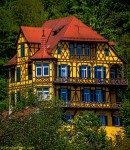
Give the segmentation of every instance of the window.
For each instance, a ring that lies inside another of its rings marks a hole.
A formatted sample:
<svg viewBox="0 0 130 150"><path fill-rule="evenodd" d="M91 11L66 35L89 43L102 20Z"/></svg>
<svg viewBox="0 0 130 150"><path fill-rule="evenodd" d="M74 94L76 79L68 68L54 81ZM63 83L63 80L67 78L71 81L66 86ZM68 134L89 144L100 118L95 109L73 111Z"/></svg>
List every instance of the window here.
<svg viewBox="0 0 130 150"><path fill-rule="evenodd" d="M85 45L85 55L88 56L90 55L90 46L89 45Z"/></svg>
<svg viewBox="0 0 130 150"><path fill-rule="evenodd" d="M119 116L112 116L112 122L113 126L121 126L122 122L121 124L121 120Z"/></svg>
<svg viewBox="0 0 130 150"><path fill-rule="evenodd" d="M90 102L90 90L86 89L84 89L82 93L82 101L85 102Z"/></svg>
<svg viewBox="0 0 130 150"><path fill-rule="evenodd" d="M90 78L90 66L80 66L79 69L79 76L82 78Z"/></svg>
<svg viewBox="0 0 130 150"><path fill-rule="evenodd" d="M49 76L49 64L45 63L47 64L43 64L43 76Z"/></svg>
<svg viewBox="0 0 130 150"><path fill-rule="evenodd" d="M20 82L20 76L21 72L20 74L20 68L17 68L17 82Z"/></svg>
<svg viewBox="0 0 130 150"><path fill-rule="evenodd" d="M49 87L45 87L43 88L37 88L37 96L39 101L44 100L49 100Z"/></svg>
<svg viewBox="0 0 130 150"><path fill-rule="evenodd" d="M36 76L39 77L45 76L49 76L49 64L47 63L43 64L36 64Z"/></svg>
<svg viewBox="0 0 130 150"><path fill-rule="evenodd" d="M96 66L94 68L95 78L103 78L101 79L106 78L106 67Z"/></svg>
<svg viewBox="0 0 130 150"><path fill-rule="evenodd" d="M74 51L74 44L70 43L69 48L70 46L70 55L74 55L75 54Z"/></svg>
<svg viewBox="0 0 130 150"><path fill-rule="evenodd" d="M58 46L57 49L57 53L60 54L61 54L62 47L60 46Z"/></svg>
<svg viewBox="0 0 130 150"><path fill-rule="evenodd" d="M28 65L28 79L31 80L32 80L32 66L30 65Z"/></svg>
<svg viewBox="0 0 130 150"><path fill-rule="evenodd" d="M25 49L24 44L21 44L21 57L24 57L25 55Z"/></svg>
<svg viewBox="0 0 130 150"><path fill-rule="evenodd" d="M17 102L21 102L20 101L21 96L20 91L17 91Z"/></svg>
<svg viewBox="0 0 130 150"><path fill-rule="evenodd" d="M65 117L65 122L69 122L68 121L73 119L74 117L75 116L69 113L67 113Z"/></svg>
<svg viewBox="0 0 130 150"><path fill-rule="evenodd" d="M110 69L110 77L111 79L115 79L116 77L116 70L112 69Z"/></svg>
<svg viewBox="0 0 130 150"><path fill-rule="evenodd" d="M107 48L105 48L105 56L109 56L109 49Z"/></svg>
<svg viewBox="0 0 130 150"><path fill-rule="evenodd" d="M97 90L95 91L96 93L96 102L100 102L98 103L102 102L105 102L106 97L105 92L106 91L101 90Z"/></svg>
<svg viewBox="0 0 130 150"><path fill-rule="evenodd" d="M11 92L11 105L14 106L15 106L15 92Z"/></svg>
<svg viewBox="0 0 130 150"><path fill-rule="evenodd" d="M78 44L77 47L77 53L75 54L79 55L82 55L82 45Z"/></svg>
<svg viewBox="0 0 130 150"><path fill-rule="evenodd" d="M15 68L11 68L11 83L15 82Z"/></svg>
<svg viewBox="0 0 130 150"><path fill-rule="evenodd" d="M85 102L94 102L101 103L106 101L106 95L104 94L106 94L104 90L92 90L84 89L82 92L82 101Z"/></svg>
<svg viewBox="0 0 130 150"><path fill-rule="evenodd" d="M59 77L70 77L70 66L68 65L61 65L57 66L59 67Z"/></svg>
<svg viewBox="0 0 130 150"><path fill-rule="evenodd" d="M108 117L104 115L99 115L99 117L101 121L102 126L107 126L108 124Z"/></svg>
<svg viewBox="0 0 130 150"><path fill-rule="evenodd" d="M59 98L65 101L65 102L69 102L71 98L70 97L71 94L69 93L71 93L69 89L61 88L60 90L59 88L59 92L58 95L59 93Z"/></svg>

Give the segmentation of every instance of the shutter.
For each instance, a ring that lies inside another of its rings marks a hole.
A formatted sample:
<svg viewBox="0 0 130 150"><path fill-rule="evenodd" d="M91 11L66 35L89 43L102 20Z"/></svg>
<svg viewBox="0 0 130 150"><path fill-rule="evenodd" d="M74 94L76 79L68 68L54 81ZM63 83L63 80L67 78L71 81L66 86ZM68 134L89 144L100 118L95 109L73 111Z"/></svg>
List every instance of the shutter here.
<svg viewBox="0 0 130 150"><path fill-rule="evenodd" d="M102 102L106 102L106 91L103 90L102 93Z"/></svg>
<svg viewBox="0 0 130 150"><path fill-rule="evenodd" d="M112 116L112 125L115 126L115 116Z"/></svg>
<svg viewBox="0 0 130 150"><path fill-rule="evenodd" d="M82 78L82 66L79 66L79 77Z"/></svg>
<svg viewBox="0 0 130 150"><path fill-rule="evenodd" d="M58 89L58 96L60 100L61 98L61 89Z"/></svg>
<svg viewBox="0 0 130 150"><path fill-rule="evenodd" d="M83 89L81 93L82 95L82 101L84 102L85 101L84 96L84 91Z"/></svg>
<svg viewBox="0 0 130 150"><path fill-rule="evenodd" d="M58 66L59 77L61 77L61 65Z"/></svg>
<svg viewBox="0 0 130 150"><path fill-rule="evenodd" d="M108 123L108 118L109 117L105 116L105 124L107 127Z"/></svg>
<svg viewBox="0 0 130 150"><path fill-rule="evenodd" d="M71 90L69 89L67 89L67 93L68 97L67 101L71 101Z"/></svg>
<svg viewBox="0 0 130 150"><path fill-rule="evenodd" d="M70 77L70 66L68 64L67 68L68 70L67 77Z"/></svg>
<svg viewBox="0 0 130 150"><path fill-rule="evenodd" d="M91 73L90 68L90 66L87 67L88 78L90 78Z"/></svg>
<svg viewBox="0 0 130 150"><path fill-rule="evenodd" d="M97 78L97 66L95 66L94 69L94 77Z"/></svg>
<svg viewBox="0 0 130 150"><path fill-rule="evenodd" d="M106 76L106 67L103 67L103 77L105 80Z"/></svg>

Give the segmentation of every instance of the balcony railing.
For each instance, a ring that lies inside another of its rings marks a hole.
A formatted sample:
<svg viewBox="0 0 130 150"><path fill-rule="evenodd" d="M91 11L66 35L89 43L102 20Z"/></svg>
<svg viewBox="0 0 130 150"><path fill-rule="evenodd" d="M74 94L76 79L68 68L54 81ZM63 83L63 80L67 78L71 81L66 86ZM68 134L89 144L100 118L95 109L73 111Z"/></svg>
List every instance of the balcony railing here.
<svg viewBox="0 0 130 150"><path fill-rule="evenodd" d="M94 56L80 55L70 55L70 59L79 60L95 60L96 58L95 54Z"/></svg>
<svg viewBox="0 0 130 150"><path fill-rule="evenodd" d="M58 78L54 78L54 83L64 83L69 84L67 83L78 84L76 83L81 84L103 84L107 85L105 84L110 85L128 85L128 79L120 79L122 78L118 79L107 79L109 78L103 79L88 78L71 77L56 77Z"/></svg>
<svg viewBox="0 0 130 150"><path fill-rule="evenodd" d="M63 102L63 103L62 107L71 108L84 108L88 109L86 108L90 109L89 108L93 109L97 108L100 109L98 108L103 109L118 109L122 106L121 103L100 103L90 102L92 103L86 102Z"/></svg>

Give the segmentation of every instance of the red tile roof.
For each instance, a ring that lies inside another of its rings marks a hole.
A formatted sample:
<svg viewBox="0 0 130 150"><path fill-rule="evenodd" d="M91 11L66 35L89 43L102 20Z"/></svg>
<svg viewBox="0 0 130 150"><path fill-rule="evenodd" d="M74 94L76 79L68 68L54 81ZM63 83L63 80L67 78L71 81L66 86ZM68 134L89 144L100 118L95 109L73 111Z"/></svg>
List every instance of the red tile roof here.
<svg viewBox="0 0 130 150"><path fill-rule="evenodd" d="M17 64L16 55L12 58L12 59L8 61L8 63L3 66L8 66L6 67L11 66L12 66Z"/></svg>
<svg viewBox="0 0 130 150"><path fill-rule="evenodd" d="M41 38L42 36L42 28L44 27L46 42L47 47L49 47L50 48L46 50L49 52L57 45L60 40L73 41L82 41L101 42L108 42L108 40L107 40L91 28L87 26L75 17L73 16L68 16L70 17L58 18L60 19L50 20L45 22L42 27L33 27L21 26L21 30L24 35L26 39L29 43L42 43ZM52 58L48 53L44 53L43 50L43 48L39 49L32 57L32 59L37 59ZM16 56L12 58L5 66L13 65L16 64ZM42 48L42 44L41 45Z"/></svg>
<svg viewBox="0 0 130 150"><path fill-rule="evenodd" d="M109 41L109 45L114 46L115 46L115 43L113 41Z"/></svg>

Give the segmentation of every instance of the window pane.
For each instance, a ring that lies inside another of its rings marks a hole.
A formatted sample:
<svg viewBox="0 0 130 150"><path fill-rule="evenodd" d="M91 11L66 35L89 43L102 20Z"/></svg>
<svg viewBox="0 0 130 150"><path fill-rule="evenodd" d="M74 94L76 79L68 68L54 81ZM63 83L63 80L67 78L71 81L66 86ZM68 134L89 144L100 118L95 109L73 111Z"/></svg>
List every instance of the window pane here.
<svg viewBox="0 0 130 150"><path fill-rule="evenodd" d="M17 82L20 82L20 76L21 72L20 74L20 68L17 68Z"/></svg>
<svg viewBox="0 0 130 150"><path fill-rule="evenodd" d="M105 48L105 56L109 56L109 49L107 48Z"/></svg>
<svg viewBox="0 0 130 150"><path fill-rule="evenodd" d="M58 46L57 49L57 53L60 54L61 54L61 50L62 50L61 46Z"/></svg>
<svg viewBox="0 0 130 150"><path fill-rule="evenodd" d="M32 80L32 66L30 65L28 65L28 79L31 80Z"/></svg>
<svg viewBox="0 0 130 150"><path fill-rule="evenodd" d="M37 76L41 76L42 75L42 71L41 68L37 68Z"/></svg>
<svg viewBox="0 0 130 150"><path fill-rule="evenodd" d="M90 54L90 46L89 45L85 45L85 55L89 56Z"/></svg>
<svg viewBox="0 0 130 150"><path fill-rule="evenodd" d="M82 45L77 45L77 55L82 55Z"/></svg>
<svg viewBox="0 0 130 150"><path fill-rule="evenodd" d="M43 64L43 76L49 76L49 64Z"/></svg>
<svg viewBox="0 0 130 150"><path fill-rule="evenodd" d="M61 99L64 99L62 100L67 101L68 96L67 89L61 89Z"/></svg>
<svg viewBox="0 0 130 150"><path fill-rule="evenodd" d="M74 55L74 44L71 43L70 46L70 54L73 55Z"/></svg>
<svg viewBox="0 0 130 150"><path fill-rule="evenodd" d="M21 57L25 56L25 51L24 44L22 44L21 47Z"/></svg>

